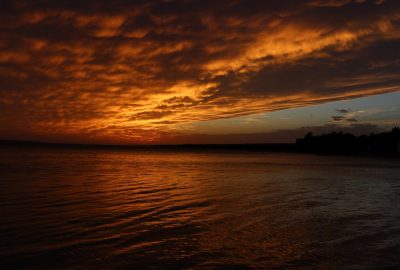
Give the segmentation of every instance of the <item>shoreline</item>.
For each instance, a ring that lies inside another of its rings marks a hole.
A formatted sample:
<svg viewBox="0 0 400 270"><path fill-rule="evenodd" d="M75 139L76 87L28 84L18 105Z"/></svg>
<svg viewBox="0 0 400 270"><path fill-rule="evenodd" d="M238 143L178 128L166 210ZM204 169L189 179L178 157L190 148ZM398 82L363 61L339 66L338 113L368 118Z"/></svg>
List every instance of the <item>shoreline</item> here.
<svg viewBox="0 0 400 270"><path fill-rule="evenodd" d="M344 150L338 150L334 152L322 151L308 151L301 148L295 143L283 143L245 144L176 144L132 145L117 145L93 144L52 143L29 141L0 140L0 149L8 149L12 148L17 149L56 149L87 150L106 150L129 151L149 151L172 152L203 152L254 153L274 153L305 154L309 154L321 156L339 156L362 157L374 157L396 159L400 158L400 154L377 153L365 151L366 152L352 152Z"/></svg>

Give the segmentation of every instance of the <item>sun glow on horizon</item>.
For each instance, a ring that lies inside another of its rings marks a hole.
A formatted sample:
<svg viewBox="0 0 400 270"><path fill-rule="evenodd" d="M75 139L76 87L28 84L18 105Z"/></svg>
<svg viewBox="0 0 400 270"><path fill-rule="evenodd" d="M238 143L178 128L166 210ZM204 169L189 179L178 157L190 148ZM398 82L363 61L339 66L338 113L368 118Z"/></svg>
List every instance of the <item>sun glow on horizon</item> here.
<svg viewBox="0 0 400 270"><path fill-rule="evenodd" d="M37 4L20 1L3 1L0 7L2 30L0 37L0 130L3 137L20 139L33 137L45 140L70 141L93 141L143 143L159 143L174 137L199 132L190 128L191 124L226 119L237 119L241 117L399 91L400 5L394 1L300 1L274 4L240 1L230 3L222 2L209 6L197 1L186 1L139 3L80 3L75 6L62 1L46 1Z"/></svg>

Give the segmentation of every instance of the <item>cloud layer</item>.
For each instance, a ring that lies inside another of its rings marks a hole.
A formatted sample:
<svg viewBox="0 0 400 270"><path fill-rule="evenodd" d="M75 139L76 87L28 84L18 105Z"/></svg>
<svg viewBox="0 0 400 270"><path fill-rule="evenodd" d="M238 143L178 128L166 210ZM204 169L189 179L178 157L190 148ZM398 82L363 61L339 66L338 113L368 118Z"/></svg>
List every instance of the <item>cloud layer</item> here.
<svg viewBox="0 0 400 270"><path fill-rule="evenodd" d="M151 142L162 141L164 136L179 133L179 124L245 115L400 90L400 1L311 0L307 1L199 1L193 0L171 1L0 1L0 131L5 137L22 138L29 137L64 140L74 138L79 141Z"/></svg>

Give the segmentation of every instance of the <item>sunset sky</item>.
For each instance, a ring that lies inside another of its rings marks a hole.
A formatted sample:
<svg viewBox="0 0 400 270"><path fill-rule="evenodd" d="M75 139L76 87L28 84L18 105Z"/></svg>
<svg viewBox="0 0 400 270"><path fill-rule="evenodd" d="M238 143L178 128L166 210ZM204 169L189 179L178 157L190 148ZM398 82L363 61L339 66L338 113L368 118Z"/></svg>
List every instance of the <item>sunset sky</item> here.
<svg viewBox="0 0 400 270"><path fill-rule="evenodd" d="M333 130L351 131L356 134L382 131L400 123L400 0L328 0L254 1L246 0L208 1L204 0L126 1L46 1L8 1L0 0L0 139L85 143L230 143L289 142L309 131L326 132Z"/></svg>

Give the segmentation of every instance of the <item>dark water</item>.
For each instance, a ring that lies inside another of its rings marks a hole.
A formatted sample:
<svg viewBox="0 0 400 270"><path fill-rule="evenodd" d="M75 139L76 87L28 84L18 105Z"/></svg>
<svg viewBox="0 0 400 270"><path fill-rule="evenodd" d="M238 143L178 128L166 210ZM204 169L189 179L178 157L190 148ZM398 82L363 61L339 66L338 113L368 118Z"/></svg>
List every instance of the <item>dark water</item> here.
<svg viewBox="0 0 400 270"><path fill-rule="evenodd" d="M4 150L0 151L0 269L251 269L400 269L400 160L339 157L322 157L309 155L236 153L138 152L103 150L32 149L28 150Z"/></svg>

